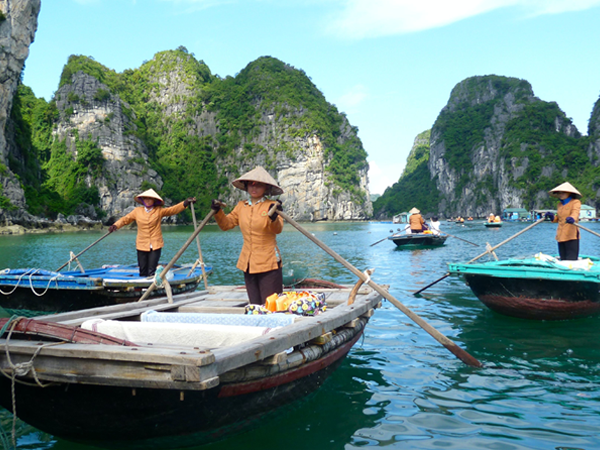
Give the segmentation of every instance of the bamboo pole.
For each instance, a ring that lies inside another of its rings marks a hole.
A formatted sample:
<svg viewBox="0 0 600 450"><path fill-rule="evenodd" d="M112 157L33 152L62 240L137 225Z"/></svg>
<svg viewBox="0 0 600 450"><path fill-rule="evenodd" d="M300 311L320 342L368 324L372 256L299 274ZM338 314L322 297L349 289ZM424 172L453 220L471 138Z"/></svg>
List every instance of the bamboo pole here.
<svg viewBox="0 0 600 450"><path fill-rule="evenodd" d="M285 213L279 210L277 214L281 215L284 219L312 241L355 275L366 283L382 296L387 299L412 320L461 360L468 365L475 367L482 367L482 363L476 359L426 322L420 317L401 303L388 292L369 278L365 273L361 272L322 242L312 235ZM276 210L274 205L269 212L271 216Z"/></svg>
<svg viewBox="0 0 600 450"><path fill-rule="evenodd" d="M589 229L588 228L578 224L574 223L573 225L574 225L578 228L582 229L598 237L600 237L600 234Z"/></svg>
<svg viewBox="0 0 600 450"><path fill-rule="evenodd" d="M211 210L206 216L196 230L195 230L182 247L171 260L167 265L162 272L160 276L166 278L167 273L173 266L179 258L189 246L215 213L215 211L211 209ZM145 300L156 287L156 281L153 281L141 298L137 301Z"/></svg>
<svg viewBox="0 0 600 450"><path fill-rule="evenodd" d="M208 289L207 276L201 250L200 240L198 235L196 235L196 240L198 251L199 259L199 263L201 267L201 270L203 278L205 289ZM194 203L190 203L194 227L195 231L197 228L197 223L194 208Z"/></svg>
<svg viewBox="0 0 600 450"><path fill-rule="evenodd" d="M107 233L98 239L76 255L72 256L67 262L62 265L57 269L56 268L56 272L58 272L63 268L76 259L85 252L92 247L108 236L108 235L112 233L108 232Z"/></svg>

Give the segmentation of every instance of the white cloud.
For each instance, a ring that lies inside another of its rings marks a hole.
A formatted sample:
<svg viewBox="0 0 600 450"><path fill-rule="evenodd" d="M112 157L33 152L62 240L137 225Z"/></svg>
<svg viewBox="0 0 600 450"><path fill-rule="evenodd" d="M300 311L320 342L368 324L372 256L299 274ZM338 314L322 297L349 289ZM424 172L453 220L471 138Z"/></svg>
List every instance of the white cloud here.
<svg viewBox="0 0 600 450"><path fill-rule="evenodd" d="M331 20L328 29L330 33L349 39L359 39L408 33L445 26L458 21L503 7L517 7L525 12L529 16L543 15L585 10L600 5L600 0L463 0L459 1L437 0L344 0L344 7L340 14Z"/></svg>
<svg viewBox="0 0 600 450"><path fill-rule="evenodd" d="M349 113L355 112L358 107L368 96L367 87L361 84L359 84L354 86L347 92L340 97L335 103L338 107L339 110L344 112Z"/></svg>

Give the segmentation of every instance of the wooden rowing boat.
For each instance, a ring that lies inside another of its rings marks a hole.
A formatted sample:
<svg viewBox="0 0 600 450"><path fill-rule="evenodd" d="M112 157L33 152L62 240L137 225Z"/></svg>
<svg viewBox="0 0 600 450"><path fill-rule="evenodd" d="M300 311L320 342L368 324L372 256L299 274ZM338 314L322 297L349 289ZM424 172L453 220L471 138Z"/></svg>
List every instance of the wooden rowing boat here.
<svg viewBox="0 0 600 450"><path fill-rule="evenodd" d="M0 326L5 326L0 345L0 368L6 376L0 378L0 404L11 411L16 404L16 416L35 427L60 438L103 447L120 448L178 448L208 443L244 429L267 414L316 390L339 365L362 334L366 324L381 300L381 295L369 287L357 285L353 288L315 289L312 293L322 293L327 304L326 311L312 317L277 313L260 316L243 315L247 301L246 290L234 287L211 287L207 290L175 296L173 304L164 298L45 316L36 319L2 320ZM145 317L167 317L169 321L183 319L232 321L274 317L288 323L265 331L248 331L249 326L220 325L207 336L202 324L178 323L147 323ZM157 327L163 334L153 331L144 338L134 335L146 326ZM110 335L94 331L95 326L115 327ZM233 341L220 345L213 342L222 334ZM174 334L184 328L181 340ZM254 332L254 337L238 335ZM127 330L118 336L120 327Z"/></svg>
<svg viewBox="0 0 600 450"><path fill-rule="evenodd" d="M109 265L95 269L55 272L39 269L7 269L0 271L0 306L8 310L26 310L31 314L63 312L134 301L138 300L154 280L153 278L140 277L138 265ZM176 266L166 275L173 294L178 294L194 290L198 287L203 275L200 267L185 266ZM154 290L152 296L166 295L164 287ZM212 267L204 267L207 274L212 273Z"/></svg>
<svg viewBox="0 0 600 450"><path fill-rule="evenodd" d="M505 315L527 319L546 320L562 320L586 317L600 314L600 258L584 256L577 261L561 261L552 256L541 254L529 257L479 263L449 264L449 274L462 277L480 301L492 310Z"/></svg>
<svg viewBox="0 0 600 450"><path fill-rule="evenodd" d="M438 247L444 245L445 242L448 236L421 233L417 234L394 235L387 238L392 241L393 241L396 246L400 248L430 247Z"/></svg>
<svg viewBox="0 0 600 450"><path fill-rule="evenodd" d="M487 228L499 228L502 226L502 222L484 222L484 226Z"/></svg>

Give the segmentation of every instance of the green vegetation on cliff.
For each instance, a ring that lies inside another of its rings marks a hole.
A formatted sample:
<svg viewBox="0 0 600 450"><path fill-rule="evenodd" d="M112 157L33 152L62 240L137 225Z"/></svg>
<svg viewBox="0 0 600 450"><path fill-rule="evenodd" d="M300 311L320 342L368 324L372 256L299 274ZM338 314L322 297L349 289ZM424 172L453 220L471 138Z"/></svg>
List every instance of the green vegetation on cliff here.
<svg viewBox="0 0 600 450"><path fill-rule="evenodd" d="M330 161L326 170L335 192L351 192L357 202L365 201L364 193L359 191L359 171L367 168L366 154L354 128L349 126L345 117L330 104L304 73L272 57L263 57L251 63L236 76L223 79L213 76L204 62L196 60L183 46L176 50L157 53L151 61L146 62L139 68L118 73L85 56L72 55L63 69L58 88L71 84L75 75L82 72L95 78L107 87L98 89L92 98L80 98L72 92L62 101L67 101L63 119L67 119L77 110L89 106L90 102L122 102L122 111L128 120L126 132L139 138L148 149L149 164L164 180L161 194L177 202L193 194L198 197L200 207L207 207L213 197L226 194L230 189L225 173L238 175L240 168L257 161L272 171L281 152L288 159L295 159L302 149L294 142L294 138L318 136ZM59 118L55 100L48 104L23 88L14 104L29 102L31 110L38 108L38 113L21 114L20 125L24 141L18 145L30 149L13 170L25 180L27 202L31 213L55 215L57 211L69 213L74 201L79 200L88 204L98 199L92 190L83 192L80 182L93 180L102 166L102 155L96 143L77 137L78 158L72 157L64 142L56 142L51 133ZM204 121L216 119L214 134L199 132ZM277 128L265 127L268 116L273 117ZM270 129L267 142L260 135ZM145 165L144 158L136 158L136 162Z"/></svg>
<svg viewBox="0 0 600 450"><path fill-rule="evenodd" d="M386 190L383 195L376 200L373 205L375 216L384 217L390 217L399 213L409 211L413 206L421 210L422 214L438 214L438 206L440 198L436 183L436 178L432 179L427 165L429 158L430 148L429 144L431 129L416 136L415 143L407 159L406 166L398 182Z"/></svg>

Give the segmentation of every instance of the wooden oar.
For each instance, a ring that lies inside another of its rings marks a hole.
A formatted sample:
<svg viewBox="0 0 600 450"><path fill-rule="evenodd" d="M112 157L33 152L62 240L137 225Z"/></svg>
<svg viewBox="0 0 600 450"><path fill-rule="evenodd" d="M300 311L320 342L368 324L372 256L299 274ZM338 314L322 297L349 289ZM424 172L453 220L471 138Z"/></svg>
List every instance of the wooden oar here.
<svg viewBox="0 0 600 450"><path fill-rule="evenodd" d="M469 241L458 237L448 233L445 231L440 231L440 233L443 233L451 237L458 239L474 246L480 246L477 244L473 243Z"/></svg>
<svg viewBox="0 0 600 450"><path fill-rule="evenodd" d="M196 240L198 251L199 258L198 261L201 267L201 272L202 272L205 289L208 289L207 277L203 260L200 243L199 237L200 236L196 235ZM195 231L197 228L197 223L194 208L194 203L190 203L194 227ZM196 268L194 267L192 271Z"/></svg>
<svg viewBox="0 0 600 450"><path fill-rule="evenodd" d="M373 246L381 242L390 238L391 237L398 236L402 234L403 233L397 234L393 233L395 234L393 234L388 237L382 239L372 244L369 245L372 246Z"/></svg>
<svg viewBox="0 0 600 450"><path fill-rule="evenodd" d="M108 236L108 235L112 233L108 232L107 233L98 239L76 255L72 256L67 262L62 265L57 269L56 268L56 272L58 272L63 268L76 259L85 252L92 247Z"/></svg>
<svg viewBox="0 0 600 450"><path fill-rule="evenodd" d="M574 225L579 228L584 230L598 237L600 237L600 234L591 230L581 225L575 223L571 224Z"/></svg>
<svg viewBox="0 0 600 450"><path fill-rule="evenodd" d="M163 270L160 276L165 278L168 272L187 248L193 242L195 238L208 222L215 213L215 211L211 209L211 210L182 247L171 260ZM152 283L143 295L138 301L145 300L156 287L156 281L153 281Z"/></svg>
<svg viewBox="0 0 600 450"><path fill-rule="evenodd" d="M503 245L537 225L543 222L546 218L543 218L522 230L517 233L499 244L493 247L488 248L485 252L478 256L467 262L469 264L479 259L487 254L491 253L498 248ZM447 272L445 275L421 289L415 292L413 295L419 294L425 290L441 281L451 275Z"/></svg>
<svg viewBox="0 0 600 450"><path fill-rule="evenodd" d="M405 306L388 292L370 279L367 275L357 269L335 252L303 228L285 213L281 211L277 211L284 219L345 267L370 286L381 295L388 300L433 337L462 361L471 366L476 367L482 367L482 363L461 348L426 322L419 316ZM270 216L275 210L275 204L269 212Z"/></svg>

